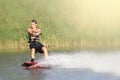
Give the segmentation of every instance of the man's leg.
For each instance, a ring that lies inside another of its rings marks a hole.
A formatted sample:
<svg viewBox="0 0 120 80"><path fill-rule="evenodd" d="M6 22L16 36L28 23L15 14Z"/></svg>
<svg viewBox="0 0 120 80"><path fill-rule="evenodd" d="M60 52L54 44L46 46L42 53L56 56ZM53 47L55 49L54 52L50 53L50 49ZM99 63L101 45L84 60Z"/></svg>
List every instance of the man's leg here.
<svg viewBox="0 0 120 80"><path fill-rule="evenodd" d="M44 50L44 55L47 60L48 57L48 52L46 47L42 47L43 52Z"/></svg>
<svg viewBox="0 0 120 80"><path fill-rule="evenodd" d="M35 60L35 48L32 48L31 51L30 55L31 59L31 62L34 62Z"/></svg>

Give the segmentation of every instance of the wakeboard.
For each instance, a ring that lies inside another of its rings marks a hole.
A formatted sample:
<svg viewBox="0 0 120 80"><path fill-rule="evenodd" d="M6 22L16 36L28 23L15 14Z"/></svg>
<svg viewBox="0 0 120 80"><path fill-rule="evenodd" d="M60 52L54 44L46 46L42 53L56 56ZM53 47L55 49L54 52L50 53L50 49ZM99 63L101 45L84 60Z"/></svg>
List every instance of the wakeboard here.
<svg viewBox="0 0 120 80"><path fill-rule="evenodd" d="M50 69L50 66L43 64L42 64L38 62L25 62L22 64L22 68L31 70L38 69Z"/></svg>

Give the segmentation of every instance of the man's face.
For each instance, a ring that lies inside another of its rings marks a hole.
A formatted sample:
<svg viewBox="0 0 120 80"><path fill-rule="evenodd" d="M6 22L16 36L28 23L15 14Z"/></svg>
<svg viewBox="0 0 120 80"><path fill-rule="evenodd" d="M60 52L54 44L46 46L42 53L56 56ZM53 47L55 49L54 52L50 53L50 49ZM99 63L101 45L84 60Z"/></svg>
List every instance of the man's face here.
<svg viewBox="0 0 120 80"><path fill-rule="evenodd" d="M36 28L37 23L36 25L35 22L31 22L31 26L32 28Z"/></svg>

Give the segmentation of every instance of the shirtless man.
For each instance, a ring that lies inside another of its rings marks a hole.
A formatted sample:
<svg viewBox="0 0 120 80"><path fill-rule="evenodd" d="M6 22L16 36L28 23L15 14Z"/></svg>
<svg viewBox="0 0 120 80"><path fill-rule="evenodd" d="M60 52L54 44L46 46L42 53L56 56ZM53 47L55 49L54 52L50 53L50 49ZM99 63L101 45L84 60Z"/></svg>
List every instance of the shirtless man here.
<svg viewBox="0 0 120 80"><path fill-rule="evenodd" d="M27 31L29 36L29 47L31 51L30 55L31 59L31 62L34 62L35 60L35 53L39 52L40 53L44 53L45 58L49 57L48 56L48 53L46 48L43 44L39 42L39 37L41 33L41 31L38 27L37 29L37 21L36 20L32 20L31 22L31 26L29 27Z"/></svg>

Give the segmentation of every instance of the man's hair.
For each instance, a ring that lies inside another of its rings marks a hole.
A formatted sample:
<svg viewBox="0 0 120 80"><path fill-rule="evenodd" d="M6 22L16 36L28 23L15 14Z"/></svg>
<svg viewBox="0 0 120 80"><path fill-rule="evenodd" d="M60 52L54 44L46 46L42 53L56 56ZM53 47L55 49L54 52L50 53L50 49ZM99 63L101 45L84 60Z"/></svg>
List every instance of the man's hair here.
<svg viewBox="0 0 120 80"><path fill-rule="evenodd" d="M30 21L33 22L36 24L37 24L37 21L33 19L33 20Z"/></svg>

